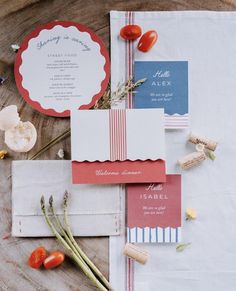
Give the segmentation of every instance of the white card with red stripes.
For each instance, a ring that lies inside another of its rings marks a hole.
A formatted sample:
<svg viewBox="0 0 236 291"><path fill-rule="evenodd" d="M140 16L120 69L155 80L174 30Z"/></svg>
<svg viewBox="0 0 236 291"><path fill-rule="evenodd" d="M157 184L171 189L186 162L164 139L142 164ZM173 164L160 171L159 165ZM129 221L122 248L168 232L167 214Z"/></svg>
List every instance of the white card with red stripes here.
<svg viewBox="0 0 236 291"><path fill-rule="evenodd" d="M165 146L164 123L164 109L116 109L114 110L80 110L72 111L71 117L72 151L72 159L73 183L84 184L128 183L159 182L165 182L166 178L165 171Z"/></svg>

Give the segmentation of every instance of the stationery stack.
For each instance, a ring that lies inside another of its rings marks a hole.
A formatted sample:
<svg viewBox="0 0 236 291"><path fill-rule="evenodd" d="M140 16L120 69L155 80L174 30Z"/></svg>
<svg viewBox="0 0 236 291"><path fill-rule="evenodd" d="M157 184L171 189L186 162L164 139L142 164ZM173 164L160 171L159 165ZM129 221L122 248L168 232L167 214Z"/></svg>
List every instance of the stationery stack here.
<svg viewBox="0 0 236 291"><path fill-rule="evenodd" d="M124 212L123 205L126 188L127 196L127 243L175 243L181 241L181 176L173 173L166 174L166 158L165 129L188 127L188 62L184 60L176 60L152 61L151 54L148 62L143 53L134 61L133 46L126 33L129 27L120 27L122 39L117 40L130 51L125 61L129 63L129 72L125 79L129 80L132 72L136 83L142 78L142 86L138 87L136 93L128 92L127 99L115 103L111 100L111 110L87 110L96 104L106 89L110 75L108 52L100 38L91 30L80 24L67 21L56 21L38 27L23 40L16 56L15 69L15 78L19 91L25 100L35 109L47 115L59 117L71 116L71 145L72 161L41 161L13 162L12 172L13 184L12 198L13 202L13 220L12 235L17 236L51 236L50 231L44 223L39 203L39 197L43 194L47 200L52 193L55 201L61 200L64 190L69 190L71 198L71 205L68 210L74 235L85 236L122 236L124 232L123 221ZM158 39L157 31L145 33L140 39L138 49L143 52L148 52ZM127 246L127 256L130 250L138 250ZM37 75L31 72L37 66ZM60 217L63 213L58 210L56 214ZM111 78L114 85L115 71ZM142 36L140 30L137 37ZM150 44L148 38L153 40ZM126 187L120 186L126 183ZM86 65L91 62L91 66Z"/></svg>
<svg viewBox="0 0 236 291"><path fill-rule="evenodd" d="M225 93L228 100L232 100L233 77L229 80L223 75L218 80L216 59L225 66L225 71L234 70L226 56L222 56L217 33L221 28L214 20L218 17L225 20L225 31L221 34L227 44L231 44L231 37L227 34L231 26L229 14L159 12L123 12L111 11L111 76L108 53L104 45L95 33L83 25L71 22L58 21L44 25L36 29L24 39L16 58L15 73L17 86L24 99L37 110L50 116L71 117L71 145L72 161L40 161L14 162L12 171L13 181L13 225L12 234L16 236L46 236L51 235L43 221L38 200L43 193L47 199L52 193L59 202L66 188L71 194L72 202L68 212L74 234L80 236L110 236L110 278L115 290L139 291L154 290L156 269L165 266L163 273L166 280L162 282L162 274L157 274L164 290L173 290L166 283L170 269L176 281L184 279L186 274L180 275L194 260L188 262L171 256L168 246L182 241L182 190L184 189L189 202L199 207L204 206L201 212L205 215L206 225L210 224L207 218L207 205L214 203L217 210L223 202L220 194L226 177L233 180L231 155L232 148L226 153L227 169L224 159L219 159L218 169L206 163L206 170L202 172L198 166L186 177L181 175L181 169L176 163L178 159L182 169L187 169L205 160L207 155L216 150L217 142L191 134L188 139L186 131L189 126L189 94L191 90L191 127L203 133L208 125L207 134L215 136L220 134L232 146L234 139L231 132L219 122L211 108L219 91ZM115 92L121 81L125 83L133 76L133 83L142 79L142 85L126 92L127 96L121 100L111 100L111 109L90 110L104 93L111 77L111 91ZM192 237L200 242L199 238L208 230L197 224L195 233L188 227L186 238ZM184 145L187 139L197 151L180 159L188 147ZM219 112L225 118L231 118L226 107L220 101ZM211 185L215 197L205 194L205 185ZM38 67L42 79L35 78L31 67ZM199 273L192 275L193 281L201 277L200 262L196 267ZM216 224L212 227L216 236L224 228ZM227 209L233 214L234 199L227 204ZM206 46L211 50L212 56L204 51ZM223 193L233 194L235 190L229 189ZM133 264L133 259L147 266ZM219 173L219 168L224 168L226 173ZM224 86L224 90L219 86L220 81ZM216 217L212 209L211 216ZM209 36L214 37L210 43ZM199 46L198 37L202 41ZM204 28L208 25L209 31Z"/></svg>
<svg viewBox="0 0 236 291"><path fill-rule="evenodd" d="M13 182L13 220L12 235L17 236L50 236L50 232L44 224L38 200L43 193L47 199L52 193L58 201L66 188L70 193L72 202L68 212L75 235L86 236L120 236L123 232L123 214L122 203L125 194L124 189L120 184L127 184L127 242L132 243L175 243L181 241L181 176L173 173L166 174L165 128L186 128L188 124L188 62L184 60L178 61L147 61L141 53L134 63L131 51L127 60L130 64L129 68L134 74L135 82L141 79L145 80L144 84L138 88L136 94L132 96L128 92L128 100L118 103L118 108L111 102L112 110L87 110L95 104L105 91L110 75L108 53L103 43L94 32L81 24L65 21L56 21L38 27L24 39L16 56L15 75L17 86L24 99L37 110L50 116L71 117L72 162L60 161L14 162L12 170ZM118 40L125 45L125 50L132 50L131 41ZM150 50L140 42L140 52ZM31 72L33 67L37 67L39 78ZM125 27L122 36L126 38ZM88 62L92 62L93 66L87 66ZM154 31L155 42L158 36ZM29 175L32 179L27 183ZM59 210L58 215L63 215ZM114 80L112 75L112 85Z"/></svg>

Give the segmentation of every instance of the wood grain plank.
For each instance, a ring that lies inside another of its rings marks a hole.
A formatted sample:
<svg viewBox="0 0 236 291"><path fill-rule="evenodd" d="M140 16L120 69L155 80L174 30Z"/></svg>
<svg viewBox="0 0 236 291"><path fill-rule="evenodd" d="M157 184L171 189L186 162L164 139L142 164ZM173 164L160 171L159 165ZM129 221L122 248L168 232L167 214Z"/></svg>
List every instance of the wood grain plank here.
<svg viewBox="0 0 236 291"><path fill-rule="evenodd" d="M13 71L15 54L10 48L11 44L21 42L24 36L38 25L58 19L76 21L84 24L95 30L109 48L109 10L157 10L161 11L170 10L234 10L236 6L236 0L218 0L214 1L208 0L150 0L146 1L140 0L127 1L115 0L66 0L0 0L0 74L9 77L4 85L0 87L0 108L13 103L18 106L22 120L31 120L35 125L38 132L38 142L30 154L19 154L9 151L10 157L0 162L0 253L2 261L0 268L0 290L61 290L65 291L70 290L90 291L95 289L86 278L71 262L67 261L62 267L50 272L31 270L27 265L27 258L32 249L39 245L44 245L48 250L58 249L58 243L53 239L23 239L7 237L11 230L11 179L7 178L11 175L11 159L25 159L54 137L69 127L69 119L47 117L37 112L24 102L17 90L14 79ZM108 238L103 238L78 239L83 248L108 277ZM70 160L70 138L67 138L42 155L40 159L57 159L56 152L62 147L66 152L66 158ZM2 131L0 137L0 149L6 148Z"/></svg>

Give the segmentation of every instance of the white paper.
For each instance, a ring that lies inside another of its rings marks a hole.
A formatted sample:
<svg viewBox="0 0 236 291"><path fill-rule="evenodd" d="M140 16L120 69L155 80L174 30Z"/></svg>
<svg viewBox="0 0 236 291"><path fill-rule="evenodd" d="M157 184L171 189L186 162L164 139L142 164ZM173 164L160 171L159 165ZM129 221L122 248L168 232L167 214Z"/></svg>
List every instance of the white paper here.
<svg viewBox="0 0 236 291"><path fill-rule="evenodd" d="M77 110L72 112L71 122L72 134L72 161L104 161L111 160L111 154L110 150L111 140L111 133L110 129L112 121L109 116L112 110ZM125 116L126 146L127 155L126 160L150 160L165 159L164 117L164 113L163 109L144 109L128 110L128 109L124 112ZM114 143L119 143L122 137L119 131L120 124L118 120L115 125L118 134Z"/></svg>
<svg viewBox="0 0 236 291"><path fill-rule="evenodd" d="M45 109L53 109L57 112L60 113L66 110L77 109L82 105L90 103L93 96L100 92L101 88L101 83L104 79L106 74L104 70L105 58L100 52L101 48L99 44L92 39L90 34L85 31L81 31L75 26L64 27L61 25L57 25L50 29L44 29L35 37L30 40L27 48L22 54L22 63L19 69L22 79L22 85L29 93L31 99L40 103L41 107Z"/></svg>
<svg viewBox="0 0 236 291"><path fill-rule="evenodd" d="M191 242L190 246L182 253L176 253L175 246L163 245L154 246L144 245L151 254L151 260L144 266L134 264L134 291L140 290L139 286L145 285L145 290L184 291L212 291L221 290L234 291L236 279L236 235L234 222L236 218L236 190L235 165L236 147L235 122L236 60L235 56L236 48L236 12L203 12L187 11L185 12L137 12L134 16L134 22L142 27L143 31L151 29L156 29L162 39L149 53L142 55L143 59L156 60L189 60L189 83L191 131L208 137L219 142L215 155L216 161L207 160L197 167L182 172L183 198L183 211L187 207L197 208L198 216L197 221L184 222L182 233L184 242ZM125 12L112 12L111 17L111 27L112 91L118 83L126 78L124 50L120 49L126 45L120 42L119 46L117 36L121 27L126 24ZM172 130L166 132L167 173L177 173L181 172L175 161L181 157L195 150L195 146L186 142L189 131ZM122 264L117 268L111 268L110 272L121 274L126 266ZM123 246L121 242L118 248L112 252L118 257ZM119 287L119 291L126 290ZM126 107L123 102L120 106Z"/></svg>
<svg viewBox="0 0 236 291"><path fill-rule="evenodd" d="M12 236L48 236L52 235L42 215L40 204L40 199L43 194L47 203L49 196L53 194L55 209L57 214L62 215L62 199L66 189L69 193L69 203L68 212L69 220L75 236L96 236L119 235L120 231L120 197L121 186L117 185L73 185L71 182L71 161L46 161L13 161L12 168Z"/></svg>

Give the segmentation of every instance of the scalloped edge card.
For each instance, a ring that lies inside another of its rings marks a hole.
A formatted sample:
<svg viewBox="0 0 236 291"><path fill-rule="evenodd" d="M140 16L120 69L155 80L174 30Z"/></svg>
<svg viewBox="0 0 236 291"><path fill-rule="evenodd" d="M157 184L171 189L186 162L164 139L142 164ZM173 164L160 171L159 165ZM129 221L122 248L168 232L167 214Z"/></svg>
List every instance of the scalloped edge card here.
<svg viewBox="0 0 236 291"><path fill-rule="evenodd" d="M166 178L165 171L165 145L164 122L164 109L115 109L113 110L78 110L72 111L71 118L72 171L73 183L82 184L97 184L159 182L165 182Z"/></svg>
<svg viewBox="0 0 236 291"><path fill-rule="evenodd" d="M178 174L166 175L166 183L139 184L127 185L127 240L131 243L176 243L181 241L181 175Z"/></svg>
<svg viewBox="0 0 236 291"><path fill-rule="evenodd" d="M135 61L134 65L135 77L136 80L147 78L144 84L135 90L133 105L134 108L164 108L165 112L165 128L187 128L189 124L188 89L188 61Z"/></svg>
<svg viewBox="0 0 236 291"><path fill-rule="evenodd" d="M110 65L108 52L103 42L92 30L81 24L68 21L56 21L39 26L25 37L21 44L16 56L14 72L17 86L20 93L27 103L40 112L52 116L65 117L70 115L70 111L74 109L90 109L102 95L106 89L110 75Z"/></svg>

